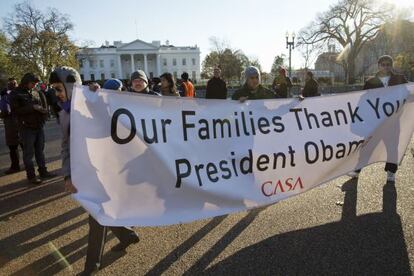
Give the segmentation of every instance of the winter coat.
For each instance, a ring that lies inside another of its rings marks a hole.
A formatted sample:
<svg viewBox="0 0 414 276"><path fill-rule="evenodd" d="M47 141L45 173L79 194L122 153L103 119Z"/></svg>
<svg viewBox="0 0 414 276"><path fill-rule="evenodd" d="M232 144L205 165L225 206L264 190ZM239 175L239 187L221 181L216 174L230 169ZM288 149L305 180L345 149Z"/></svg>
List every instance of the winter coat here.
<svg viewBox="0 0 414 276"><path fill-rule="evenodd" d="M208 81L207 83L206 94L205 98L208 99L226 99L227 97L227 89L225 81L220 78L213 77L213 78Z"/></svg>
<svg viewBox="0 0 414 276"><path fill-rule="evenodd" d="M42 128L47 118L47 114L45 114L35 110L33 107L36 104L40 105L44 108L47 108L47 103L45 95L41 93L34 91L32 92L25 88L20 86L16 89L10 93L10 101L11 109L12 113L16 114L18 121L20 127L36 129Z"/></svg>
<svg viewBox="0 0 414 276"><path fill-rule="evenodd" d="M71 175L70 156L70 113L69 113L63 109L62 108L59 112L59 123L61 127L62 131L61 153L62 165L62 169L61 169L63 177L68 177Z"/></svg>
<svg viewBox="0 0 414 276"><path fill-rule="evenodd" d="M249 100L262 99L270 99L275 98L275 97L274 93L270 90L260 85L253 91L252 89L248 88L247 84L245 84L232 95L232 99L234 100L238 100L242 97L248 97Z"/></svg>
<svg viewBox="0 0 414 276"><path fill-rule="evenodd" d="M312 78L305 82L305 85L302 92L302 96L305 97L309 97L320 96L320 94L318 91L318 84L316 80Z"/></svg>
<svg viewBox="0 0 414 276"><path fill-rule="evenodd" d="M10 103L10 92L4 90L1 94L1 102L2 106L1 109L0 116L3 120L5 129L5 136L6 144L9 146L19 145L18 124L17 118L14 113L11 112Z"/></svg>
<svg viewBox="0 0 414 276"><path fill-rule="evenodd" d="M364 86L363 90L378 88L384 87L383 83L382 82L377 73L374 77L369 78L365 83ZM404 75L399 74L391 73L390 80L389 78L388 86L393 86L406 83L408 82Z"/></svg>

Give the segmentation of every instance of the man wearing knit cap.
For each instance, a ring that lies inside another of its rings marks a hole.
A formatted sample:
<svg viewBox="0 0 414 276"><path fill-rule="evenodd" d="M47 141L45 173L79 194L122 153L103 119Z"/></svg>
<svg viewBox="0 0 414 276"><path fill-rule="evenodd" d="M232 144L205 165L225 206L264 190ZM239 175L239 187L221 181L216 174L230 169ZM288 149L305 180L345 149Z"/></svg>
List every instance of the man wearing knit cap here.
<svg viewBox="0 0 414 276"><path fill-rule="evenodd" d="M130 92L140 93L152 95L156 95L161 96L160 94L149 89L148 80L148 79L144 71L140 70L137 70L131 74L131 88Z"/></svg>
<svg viewBox="0 0 414 276"><path fill-rule="evenodd" d="M250 100L259 99L267 99L276 98L272 91L266 88L261 85L261 79L260 72L258 68L253 66L250 66L245 69L245 78L246 80L244 85L233 94L232 99L235 100L239 100L243 102L248 99Z"/></svg>

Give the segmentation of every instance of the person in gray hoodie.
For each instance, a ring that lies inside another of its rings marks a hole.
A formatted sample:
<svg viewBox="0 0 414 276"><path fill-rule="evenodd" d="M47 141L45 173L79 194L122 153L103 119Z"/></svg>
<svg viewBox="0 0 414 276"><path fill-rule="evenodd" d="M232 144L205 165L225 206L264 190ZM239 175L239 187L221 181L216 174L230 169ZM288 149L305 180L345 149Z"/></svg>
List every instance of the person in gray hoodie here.
<svg viewBox="0 0 414 276"><path fill-rule="evenodd" d="M62 171L64 178L65 190L72 193L76 193L77 189L73 184L71 178L70 155L70 118L71 96L74 85L81 84L81 79L79 74L74 68L63 66L55 69L50 76L49 82L56 91L56 95L59 100L59 105L62 109L59 113L59 120L62 130L62 149L61 153L62 159ZM109 228L120 241L120 243L114 246L110 251L124 251L130 245L139 242L139 236L132 230L125 227L107 227L101 225L89 214L89 223L88 246L85 267L82 275L90 275L99 270L104 249L107 230ZM122 82L115 80L111 80L110 84L118 84L122 87ZM117 88L112 86L106 88L117 90Z"/></svg>

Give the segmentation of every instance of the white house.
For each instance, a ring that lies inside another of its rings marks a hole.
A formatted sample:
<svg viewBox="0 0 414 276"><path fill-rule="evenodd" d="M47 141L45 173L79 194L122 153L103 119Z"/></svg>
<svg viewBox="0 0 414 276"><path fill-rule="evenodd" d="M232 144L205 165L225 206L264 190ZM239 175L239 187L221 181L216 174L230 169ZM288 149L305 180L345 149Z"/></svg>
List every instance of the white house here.
<svg viewBox="0 0 414 276"><path fill-rule="evenodd" d="M187 72L192 80L196 81L200 79L200 49L196 46L175 47L167 41L165 45L161 45L160 41L153 41L151 44L138 39L128 43L122 43L122 41L114 41L113 46L107 42L99 48L84 48L79 51L77 57L80 64L80 72L82 79L86 81L93 80L103 80L111 78L129 79L132 72L139 69L144 70L149 78L157 77L166 72L169 72L174 75L176 79L180 77L183 72Z"/></svg>

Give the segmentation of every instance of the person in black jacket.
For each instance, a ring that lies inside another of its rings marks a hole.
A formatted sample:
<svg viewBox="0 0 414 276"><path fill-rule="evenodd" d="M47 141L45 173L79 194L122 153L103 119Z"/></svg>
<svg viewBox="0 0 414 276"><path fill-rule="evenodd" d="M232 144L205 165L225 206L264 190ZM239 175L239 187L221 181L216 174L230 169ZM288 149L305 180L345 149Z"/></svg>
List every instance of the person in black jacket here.
<svg viewBox="0 0 414 276"><path fill-rule="evenodd" d="M5 131L5 137L6 143L9 148L9 152L11 163L11 165L9 169L5 171L5 174L10 174L15 173L20 171L19 154L18 148L19 144L18 126L17 119L15 114L11 112L10 103L11 92L17 87L17 81L13 78L9 78L6 89L0 93L1 94L0 107L0 117L3 119Z"/></svg>
<svg viewBox="0 0 414 276"><path fill-rule="evenodd" d="M302 91L302 95L301 95L303 98L310 97L320 96L320 94L318 91L318 82L314 79L313 74L311 71L307 71L306 74L305 86L304 87Z"/></svg>
<svg viewBox="0 0 414 276"><path fill-rule="evenodd" d="M227 97L227 87L225 82L220 76L221 72L220 68L216 67L215 69L214 67L214 76L207 83L206 94L205 98L208 99L226 99Z"/></svg>
<svg viewBox="0 0 414 276"><path fill-rule="evenodd" d="M368 78L364 85L364 90L379 88L384 87L393 86L406 83L408 82L404 75L395 73L393 67L393 58L388 55L383 55L378 60L378 71L374 77ZM389 163L387 162L384 169L387 173L387 181L391 182L395 182L395 174L398 169L398 165L393 163ZM358 177L361 170L357 170L357 171L349 173L348 175L355 178Z"/></svg>
<svg viewBox="0 0 414 276"><path fill-rule="evenodd" d="M44 179L56 176L47 171L44 154L45 137L43 127L47 117L47 103L44 94L33 91L33 89L38 80L32 73L28 73L23 76L19 86L10 95L11 112L17 115L18 124L19 128L19 132L23 146L23 159L28 180L31 184L40 184L43 178ZM36 177L33 161L33 155L35 157L41 179Z"/></svg>

